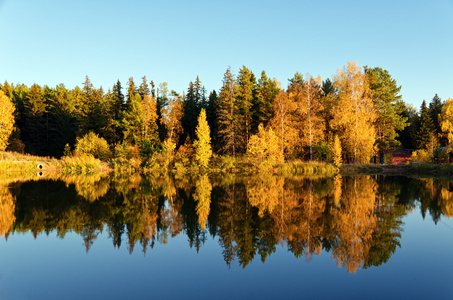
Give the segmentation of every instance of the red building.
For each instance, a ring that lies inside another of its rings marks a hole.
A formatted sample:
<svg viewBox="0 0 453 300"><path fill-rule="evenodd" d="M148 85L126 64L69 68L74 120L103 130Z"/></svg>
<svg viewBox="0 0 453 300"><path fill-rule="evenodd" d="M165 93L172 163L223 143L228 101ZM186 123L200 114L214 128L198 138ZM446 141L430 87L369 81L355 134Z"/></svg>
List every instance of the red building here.
<svg viewBox="0 0 453 300"><path fill-rule="evenodd" d="M399 150L395 150L391 153L392 155L392 164L406 164L406 162L411 162L412 150L404 149L397 149Z"/></svg>

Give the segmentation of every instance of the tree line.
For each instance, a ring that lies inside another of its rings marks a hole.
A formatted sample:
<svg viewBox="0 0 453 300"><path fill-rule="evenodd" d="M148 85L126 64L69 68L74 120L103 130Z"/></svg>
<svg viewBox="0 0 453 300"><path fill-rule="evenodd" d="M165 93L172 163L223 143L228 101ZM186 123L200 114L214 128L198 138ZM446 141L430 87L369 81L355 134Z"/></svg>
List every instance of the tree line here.
<svg viewBox="0 0 453 300"><path fill-rule="evenodd" d="M197 138L198 117L204 110L213 153L234 156L242 155L251 147L256 147L258 136L265 138L268 133L281 156L288 160L295 159L333 161L332 148L336 136L341 142L343 161L366 163L372 159L381 160L386 152L402 147L410 149L432 149L449 143L447 117L440 117L444 103L436 94L428 106L424 100L419 111L402 101L401 88L387 70L380 68L360 67L353 61L342 68L331 77L324 80L297 72L289 81L286 89L275 79L269 78L264 70L258 79L253 72L244 65L235 76L229 67L224 74L221 88L208 93L198 76L182 94L169 89L167 83L156 84L144 77L138 86L131 76L125 89L119 80L108 90L94 87L87 75L82 86L69 90L62 83L55 87L5 83L0 85L2 104L9 99L13 105L13 119L3 121L7 113L2 109L2 124L0 128L0 146L4 149L44 156L61 157L74 149L76 142L88 134L94 134L106 141L113 154L118 147L131 146L144 157L158 152L175 151L192 147Z"/></svg>

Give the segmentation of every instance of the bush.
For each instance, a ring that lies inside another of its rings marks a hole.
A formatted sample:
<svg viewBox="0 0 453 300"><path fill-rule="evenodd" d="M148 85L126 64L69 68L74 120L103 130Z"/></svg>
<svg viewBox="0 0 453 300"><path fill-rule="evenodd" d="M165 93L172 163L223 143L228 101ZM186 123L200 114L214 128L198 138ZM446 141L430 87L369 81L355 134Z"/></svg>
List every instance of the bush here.
<svg viewBox="0 0 453 300"><path fill-rule="evenodd" d="M431 161L431 156L427 150L419 149L421 150L417 150L412 153L411 161L413 162L417 162L430 163Z"/></svg>
<svg viewBox="0 0 453 300"><path fill-rule="evenodd" d="M138 146L136 145L131 145L125 141L121 144L118 144L115 148L115 159L120 163L125 164L129 167L133 167L135 169L139 169L141 164L140 150Z"/></svg>
<svg viewBox="0 0 453 300"><path fill-rule="evenodd" d="M107 141L99 136L93 132L90 132L81 138L78 138L75 145L75 154L78 155L82 154L91 155L95 158L99 159L104 161L109 159L111 155L109 147Z"/></svg>
<svg viewBox="0 0 453 300"><path fill-rule="evenodd" d="M433 153L433 161L436 163L448 163L449 159L449 154L451 151L451 149L444 147L440 147L436 149L435 149Z"/></svg>
<svg viewBox="0 0 453 300"><path fill-rule="evenodd" d="M68 172L89 172L101 168L101 164L100 160L91 155L82 154L77 156L69 156L63 157L60 161L60 165L62 169Z"/></svg>
<svg viewBox="0 0 453 300"><path fill-rule="evenodd" d="M313 149L314 159L318 161L323 161L328 162L333 161L333 153L331 148L327 142L321 142L317 144L313 147Z"/></svg>

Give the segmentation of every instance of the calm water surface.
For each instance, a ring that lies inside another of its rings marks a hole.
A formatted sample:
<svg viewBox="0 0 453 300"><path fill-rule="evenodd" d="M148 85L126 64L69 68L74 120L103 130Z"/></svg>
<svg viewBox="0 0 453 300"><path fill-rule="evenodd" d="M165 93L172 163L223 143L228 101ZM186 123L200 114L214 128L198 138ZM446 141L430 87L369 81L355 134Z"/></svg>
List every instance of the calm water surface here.
<svg viewBox="0 0 453 300"><path fill-rule="evenodd" d="M182 299L274 299L278 298L305 299L450 299L453 274L453 182L435 179L412 179L404 177L365 176L325 178L254 176L245 178L200 176L192 178L146 177L136 175L127 177L63 176L55 179L45 175L25 180L7 179L0 181L0 285L0 299Z"/></svg>

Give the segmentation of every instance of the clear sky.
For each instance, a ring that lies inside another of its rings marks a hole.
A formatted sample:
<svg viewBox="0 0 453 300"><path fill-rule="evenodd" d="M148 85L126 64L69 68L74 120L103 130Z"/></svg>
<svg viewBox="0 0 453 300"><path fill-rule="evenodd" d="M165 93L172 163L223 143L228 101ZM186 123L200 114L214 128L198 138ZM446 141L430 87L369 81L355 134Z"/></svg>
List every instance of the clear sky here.
<svg viewBox="0 0 453 300"><path fill-rule="evenodd" d="M423 99L430 101L436 93L444 100L453 96L453 0L331 1L246 1L171 1L108 1L0 0L0 82L24 83L29 86L35 83L52 86L62 83L69 88L82 85L87 74L96 87L111 88L118 78L125 87L130 76L139 84L143 75L157 83L168 82L169 88L182 93L198 75L208 91L220 89L224 72L230 65L234 74L245 64L258 78L264 69L269 77L276 77L286 88L287 82L297 71L325 78L330 77L350 61L357 61L358 65L386 68L402 87L403 100L419 108Z"/></svg>

